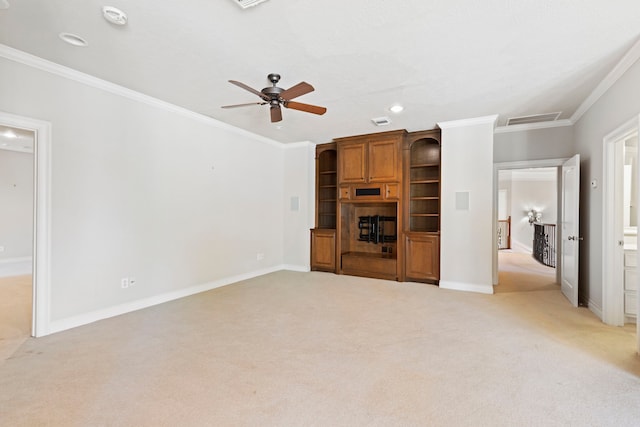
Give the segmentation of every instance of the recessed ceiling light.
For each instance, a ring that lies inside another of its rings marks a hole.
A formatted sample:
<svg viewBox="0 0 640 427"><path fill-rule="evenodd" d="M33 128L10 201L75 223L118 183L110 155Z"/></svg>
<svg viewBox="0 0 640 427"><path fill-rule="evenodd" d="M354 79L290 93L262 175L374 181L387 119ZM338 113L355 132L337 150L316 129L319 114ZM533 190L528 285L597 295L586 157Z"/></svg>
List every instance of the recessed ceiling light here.
<svg viewBox="0 0 640 427"><path fill-rule="evenodd" d="M8 9L10 6L9 2L6 0L0 0L0 10L4 9Z"/></svg>
<svg viewBox="0 0 640 427"><path fill-rule="evenodd" d="M389 110L394 113L400 113L405 108L401 105L397 104L390 107Z"/></svg>
<svg viewBox="0 0 640 427"><path fill-rule="evenodd" d="M70 33L63 32L59 34L59 38L64 41L74 46L80 47L84 47L88 45L88 42L80 36Z"/></svg>
<svg viewBox="0 0 640 427"><path fill-rule="evenodd" d="M116 25L125 25L127 22L127 15L122 11L114 7L110 6L104 6L102 10L103 16L107 21Z"/></svg>

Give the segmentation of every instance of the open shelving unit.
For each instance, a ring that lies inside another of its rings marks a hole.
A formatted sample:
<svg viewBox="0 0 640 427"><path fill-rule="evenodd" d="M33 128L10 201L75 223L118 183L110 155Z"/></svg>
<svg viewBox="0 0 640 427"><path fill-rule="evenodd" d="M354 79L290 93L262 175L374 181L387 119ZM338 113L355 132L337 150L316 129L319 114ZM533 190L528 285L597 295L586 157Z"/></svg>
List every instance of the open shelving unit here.
<svg viewBox="0 0 640 427"><path fill-rule="evenodd" d="M316 228L323 229L336 229L337 177L337 155L335 149L328 149L318 153L317 186L317 215Z"/></svg>
<svg viewBox="0 0 640 427"><path fill-rule="evenodd" d="M440 145L437 140L430 138L423 138L412 143L410 148L409 199L409 231L422 232L438 232L440 220Z"/></svg>

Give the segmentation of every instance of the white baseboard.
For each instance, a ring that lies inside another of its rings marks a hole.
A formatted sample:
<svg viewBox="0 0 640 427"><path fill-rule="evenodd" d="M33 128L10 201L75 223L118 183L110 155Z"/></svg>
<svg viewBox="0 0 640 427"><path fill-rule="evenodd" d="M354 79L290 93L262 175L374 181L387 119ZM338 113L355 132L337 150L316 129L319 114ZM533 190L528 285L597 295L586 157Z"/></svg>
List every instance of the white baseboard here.
<svg viewBox="0 0 640 427"><path fill-rule="evenodd" d="M590 299L589 299L588 303L588 307L590 311L594 313L600 320L603 320L603 311L602 307L601 307Z"/></svg>
<svg viewBox="0 0 640 427"><path fill-rule="evenodd" d="M305 266L288 264L283 264L285 265L281 265L281 270L285 270L299 272L309 272L311 271L309 266Z"/></svg>
<svg viewBox="0 0 640 427"><path fill-rule="evenodd" d="M22 257L18 258L12 258L0 260L0 277L5 277L16 276L21 275L32 274L33 268L32 257Z"/></svg>
<svg viewBox="0 0 640 427"><path fill-rule="evenodd" d="M487 294L494 294L493 286L491 285L472 284L468 283L457 282L440 280L439 285L440 288L445 289L463 291L480 293Z"/></svg>
<svg viewBox="0 0 640 427"><path fill-rule="evenodd" d="M59 332L105 319L128 313L199 293L208 291L216 288L246 280L278 271L285 270L291 270L293 267L300 268L296 266L289 266L279 265L273 267L225 278L202 284L130 302L58 320L51 321L45 335Z"/></svg>

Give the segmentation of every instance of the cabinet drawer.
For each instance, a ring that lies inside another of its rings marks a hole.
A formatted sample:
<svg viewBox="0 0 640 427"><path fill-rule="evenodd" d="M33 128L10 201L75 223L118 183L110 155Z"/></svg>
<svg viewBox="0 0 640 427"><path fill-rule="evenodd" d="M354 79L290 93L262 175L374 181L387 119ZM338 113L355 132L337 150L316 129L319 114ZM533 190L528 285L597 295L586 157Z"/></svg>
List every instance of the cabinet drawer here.
<svg viewBox="0 0 640 427"><path fill-rule="evenodd" d="M625 269L624 274L624 286L625 290L629 290L633 291L637 290L637 270L633 269Z"/></svg>
<svg viewBox="0 0 640 427"><path fill-rule="evenodd" d="M635 251L631 252L630 250L629 252L625 251L624 256L624 263L625 267L637 267L637 256Z"/></svg>
<svg viewBox="0 0 640 427"><path fill-rule="evenodd" d="M629 292L625 293L625 300L624 304L625 306L625 310L624 310L626 315L630 315L637 316L636 293L634 292Z"/></svg>

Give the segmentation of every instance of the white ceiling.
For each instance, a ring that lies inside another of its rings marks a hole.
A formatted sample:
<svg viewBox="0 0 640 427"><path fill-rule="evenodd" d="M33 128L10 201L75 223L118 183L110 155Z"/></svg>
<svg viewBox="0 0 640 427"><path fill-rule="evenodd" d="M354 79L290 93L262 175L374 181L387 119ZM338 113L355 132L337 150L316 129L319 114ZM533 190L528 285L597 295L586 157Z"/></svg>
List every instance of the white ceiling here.
<svg viewBox="0 0 640 427"><path fill-rule="evenodd" d="M404 128L410 131L433 128L437 122L498 114L502 126L509 117L562 111L561 119L568 119L640 37L640 2L636 0L482 0L315 0L270 0L243 11L233 0L137 1L115 0L9 0L10 9L0 10L0 43L4 44L282 142L311 141L321 143L336 137ZM222 105L259 101L256 96L227 82L232 78L259 90L269 85L266 76L273 72L283 75L279 86L286 88L305 80L317 89L295 101L328 107L324 116L284 109L281 130L269 121L268 105L222 110ZM116 6L128 14L128 25L120 27L107 23L100 13L104 5ZM88 40L88 47L73 47L58 39L59 32L72 32ZM370 119L387 115L393 124L376 128ZM393 114L387 109L396 102L405 106L403 113Z"/></svg>

